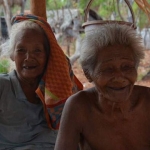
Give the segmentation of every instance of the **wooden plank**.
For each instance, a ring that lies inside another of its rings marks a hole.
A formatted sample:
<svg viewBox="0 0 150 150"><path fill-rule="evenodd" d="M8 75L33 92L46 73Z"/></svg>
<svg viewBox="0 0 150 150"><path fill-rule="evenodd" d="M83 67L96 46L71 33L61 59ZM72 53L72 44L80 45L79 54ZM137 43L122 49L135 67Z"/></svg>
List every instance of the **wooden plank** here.
<svg viewBox="0 0 150 150"><path fill-rule="evenodd" d="M37 16L39 16L45 18L47 21L46 10L46 0L30 0L30 7L31 13Z"/></svg>

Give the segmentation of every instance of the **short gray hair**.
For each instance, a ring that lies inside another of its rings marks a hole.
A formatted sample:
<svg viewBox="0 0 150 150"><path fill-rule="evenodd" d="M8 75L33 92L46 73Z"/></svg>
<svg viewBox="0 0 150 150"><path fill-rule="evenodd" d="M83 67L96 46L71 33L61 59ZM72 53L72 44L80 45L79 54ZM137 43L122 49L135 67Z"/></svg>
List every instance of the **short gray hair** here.
<svg viewBox="0 0 150 150"><path fill-rule="evenodd" d="M36 23L32 21L26 20L18 23L16 23L12 26L10 34L10 38L4 43L1 46L1 52L0 56L1 55L0 57L11 57L9 56L13 53L16 41L15 42L16 35L20 32L25 29L32 29L45 33L41 30L43 29Z"/></svg>
<svg viewBox="0 0 150 150"><path fill-rule="evenodd" d="M94 69L97 62L97 57L100 49L101 49L108 46L118 44L124 45L129 47L133 50L133 54L136 64L137 68L139 66L140 60L144 58L144 46L143 46L141 37L137 34L136 29L135 31L132 27L125 25L120 25L116 23L113 24L110 23L103 25L101 25L95 29L87 33L84 38L81 45L81 51L80 62L84 72L86 76L91 83L90 78L94 72Z"/></svg>

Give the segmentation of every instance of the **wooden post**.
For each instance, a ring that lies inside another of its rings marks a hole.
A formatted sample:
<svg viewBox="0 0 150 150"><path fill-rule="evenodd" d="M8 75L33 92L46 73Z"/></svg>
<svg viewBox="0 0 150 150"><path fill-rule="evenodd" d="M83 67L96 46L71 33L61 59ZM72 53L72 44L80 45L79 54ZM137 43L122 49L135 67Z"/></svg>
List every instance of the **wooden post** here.
<svg viewBox="0 0 150 150"><path fill-rule="evenodd" d="M45 20L47 20L46 11L46 0L30 0L30 7L31 13L37 16L39 16L45 18Z"/></svg>

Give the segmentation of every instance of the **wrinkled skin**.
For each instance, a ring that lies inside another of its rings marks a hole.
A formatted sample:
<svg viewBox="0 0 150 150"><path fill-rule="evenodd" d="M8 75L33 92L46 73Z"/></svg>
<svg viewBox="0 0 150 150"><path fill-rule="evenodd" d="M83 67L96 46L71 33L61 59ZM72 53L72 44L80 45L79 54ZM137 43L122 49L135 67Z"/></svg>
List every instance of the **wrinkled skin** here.
<svg viewBox="0 0 150 150"><path fill-rule="evenodd" d="M29 100L34 101L35 97L35 91L37 87L42 74L43 74L46 64L47 59L45 47L45 42L46 37L45 37L43 32L42 31L40 32L36 30L31 29L27 29L20 32L16 35L16 41L14 50L11 56L12 60L15 61L17 75L21 84L22 88ZM29 95L33 95L33 97L31 99Z"/></svg>
<svg viewBox="0 0 150 150"><path fill-rule="evenodd" d="M135 62L132 54L132 50L130 48L126 47L127 48L122 48L122 46L118 45L114 45L116 46L110 46L101 51L99 57L98 56L99 63L95 66L93 81L95 85L103 99L114 102L120 102L127 99L131 93L132 89L137 77L136 63ZM121 98L124 97L124 99Z"/></svg>
<svg viewBox="0 0 150 150"><path fill-rule="evenodd" d="M150 88L134 85L137 77L137 70L131 48L120 45L115 45L107 47L100 51L94 73L92 77L95 87L82 91L72 96L68 99L66 103L63 111L59 133L57 138L55 150L77 150L79 142L81 150L149 150L150 148Z"/></svg>

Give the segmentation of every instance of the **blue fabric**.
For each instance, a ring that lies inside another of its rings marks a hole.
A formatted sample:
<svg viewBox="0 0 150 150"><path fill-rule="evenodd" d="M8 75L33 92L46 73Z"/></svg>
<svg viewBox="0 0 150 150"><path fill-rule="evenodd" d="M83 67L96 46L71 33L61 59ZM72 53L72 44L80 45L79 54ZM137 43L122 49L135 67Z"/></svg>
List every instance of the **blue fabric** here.
<svg viewBox="0 0 150 150"><path fill-rule="evenodd" d="M34 150L48 150L46 149L52 150L54 149L57 133L58 131L51 130L48 126L45 117L42 103L38 104L33 104L29 102L24 94L17 78L16 75L15 71L12 72L8 74L0 74L0 150L4 149L19 150L29 149Z"/></svg>

